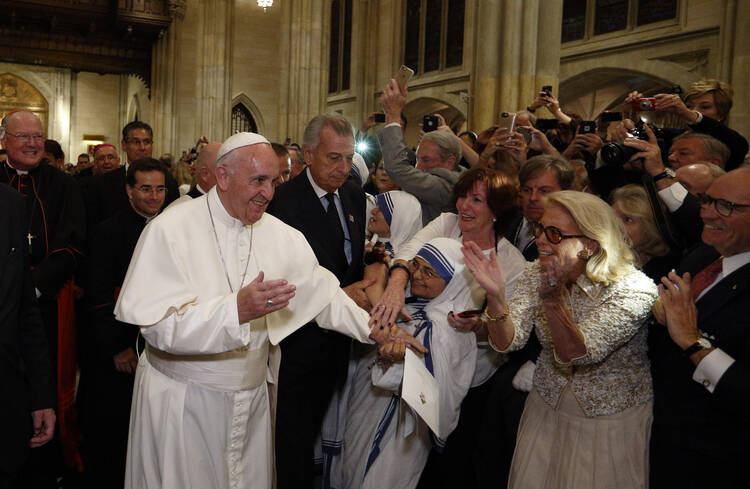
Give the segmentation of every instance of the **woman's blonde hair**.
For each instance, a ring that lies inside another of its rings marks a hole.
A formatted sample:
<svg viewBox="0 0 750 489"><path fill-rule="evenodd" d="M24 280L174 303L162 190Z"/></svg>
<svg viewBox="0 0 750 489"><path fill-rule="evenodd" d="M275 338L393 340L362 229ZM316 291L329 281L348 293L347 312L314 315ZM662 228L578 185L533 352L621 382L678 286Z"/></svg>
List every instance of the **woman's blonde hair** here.
<svg viewBox="0 0 750 489"><path fill-rule="evenodd" d="M635 251L651 256L662 256L666 255L670 252L670 248L661 235L658 230L646 191L641 185L631 184L616 189L612 194L611 200L613 205L617 203L622 213L631 218L638 219L643 225L644 233L646 240L641 249Z"/></svg>
<svg viewBox="0 0 750 489"><path fill-rule="evenodd" d="M685 92L683 97L686 103L693 98L702 96L706 94L713 94L714 99L714 103L721 120L723 120L728 116L733 104L733 89L728 83L715 79L701 79L691 84Z"/></svg>
<svg viewBox="0 0 750 489"><path fill-rule="evenodd" d="M588 193L569 190L565 190L552 193L548 195L545 204L545 208L551 205L557 205L568 211L580 229L582 234L598 243L600 248L591 256L586 265L586 274L591 281L606 285L626 273L635 260L633 252L625 240L617 217L612 208L600 198Z"/></svg>

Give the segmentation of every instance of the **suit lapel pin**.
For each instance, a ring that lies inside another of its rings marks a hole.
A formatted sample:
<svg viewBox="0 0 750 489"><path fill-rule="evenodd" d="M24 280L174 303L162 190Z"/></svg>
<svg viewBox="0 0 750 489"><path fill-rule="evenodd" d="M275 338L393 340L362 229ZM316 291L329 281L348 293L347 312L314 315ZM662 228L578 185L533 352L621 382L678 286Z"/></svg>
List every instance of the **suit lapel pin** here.
<svg viewBox="0 0 750 489"><path fill-rule="evenodd" d="M732 289L732 290L736 290L737 289L737 285L735 284L733 284Z"/></svg>
<svg viewBox="0 0 750 489"><path fill-rule="evenodd" d="M349 213L348 218L351 223L354 223L354 218L352 214L350 214Z"/></svg>

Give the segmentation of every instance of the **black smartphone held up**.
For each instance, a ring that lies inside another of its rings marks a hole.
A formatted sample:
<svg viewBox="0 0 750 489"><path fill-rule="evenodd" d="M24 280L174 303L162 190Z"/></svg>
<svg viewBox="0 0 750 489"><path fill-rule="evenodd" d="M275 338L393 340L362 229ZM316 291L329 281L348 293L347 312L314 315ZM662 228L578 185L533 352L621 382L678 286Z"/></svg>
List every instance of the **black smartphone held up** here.
<svg viewBox="0 0 750 489"><path fill-rule="evenodd" d="M383 123L386 121L386 117L384 113L376 113L374 116L374 121L377 123Z"/></svg>
<svg viewBox="0 0 750 489"><path fill-rule="evenodd" d="M437 116L428 114L423 117L423 123L422 128L425 133L433 131L437 129L438 125L438 120Z"/></svg>
<svg viewBox="0 0 750 489"><path fill-rule="evenodd" d="M559 128L559 123L558 119L537 119L535 126L537 130L544 131L553 130Z"/></svg>
<svg viewBox="0 0 750 489"><path fill-rule="evenodd" d="M544 86L542 86L541 91L542 92L543 92L548 96L552 96L552 86L548 85Z"/></svg>
<svg viewBox="0 0 750 489"><path fill-rule="evenodd" d="M623 118L622 112L602 112L601 115L601 121L604 122L608 122L621 121Z"/></svg>
<svg viewBox="0 0 750 489"><path fill-rule="evenodd" d="M595 121L581 121L579 128L579 134L596 134L597 130Z"/></svg>
<svg viewBox="0 0 750 489"><path fill-rule="evenodd" d="M530 143L532 138L532 134L531 130L525 127L517 127L516 132L520 133L524 138L526 144Z"/></svg>
<svg viewBox="0 0 750 489"><path fill-rule="evenodd" d="M482 314L484 310L480 309L476 309L474 310L468 310L461 312L457 313L456 316L462 318L469 318L478 316Z"/></svg>

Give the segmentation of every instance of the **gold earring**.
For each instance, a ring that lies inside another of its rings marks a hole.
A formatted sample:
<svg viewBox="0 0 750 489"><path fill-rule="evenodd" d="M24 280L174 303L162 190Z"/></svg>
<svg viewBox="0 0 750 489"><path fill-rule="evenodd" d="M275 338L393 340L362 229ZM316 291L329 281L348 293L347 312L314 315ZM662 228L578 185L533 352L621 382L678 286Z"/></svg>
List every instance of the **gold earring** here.
<svg viewBox="0 0 750 489"><path fill-rule="evenodd" d="M582 260L584 261L588 261L594 253L588 249L585 248L578 252L577 257Z"/></svg>

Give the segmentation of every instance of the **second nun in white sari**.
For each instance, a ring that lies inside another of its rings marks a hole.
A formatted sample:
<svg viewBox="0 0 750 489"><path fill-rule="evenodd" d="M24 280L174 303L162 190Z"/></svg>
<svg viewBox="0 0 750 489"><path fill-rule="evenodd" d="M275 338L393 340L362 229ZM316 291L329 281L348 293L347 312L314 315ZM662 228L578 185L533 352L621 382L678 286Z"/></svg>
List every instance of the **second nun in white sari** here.
<svg viewBox="0 0 750 489"><path fill-rule="evenodd" d="M338 433L340 451L328 461L323 486L338 489L367 488L381 488L404 489L416 487L433 444L439 448L446 440L437 438L422 419L418 417L399 396L403 373L403 359L388 365L378 362L378 349L357 347L350 366L347 388L337 409L339 418ZM463 311L472 304L468 285L469 273L464 267L460 242L449 238L435 238L422 247L411 264L413 273L407 307L413 320L398 325L410 332L430 350L422 359L439 384L440 432L447 436L457 425L461 403L471 384L476 364L476 338L474 334L455 330L448 325L447 316L450 311Z"/></svg>

